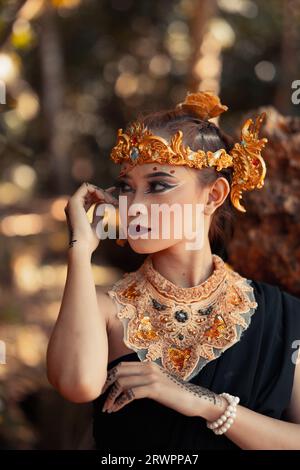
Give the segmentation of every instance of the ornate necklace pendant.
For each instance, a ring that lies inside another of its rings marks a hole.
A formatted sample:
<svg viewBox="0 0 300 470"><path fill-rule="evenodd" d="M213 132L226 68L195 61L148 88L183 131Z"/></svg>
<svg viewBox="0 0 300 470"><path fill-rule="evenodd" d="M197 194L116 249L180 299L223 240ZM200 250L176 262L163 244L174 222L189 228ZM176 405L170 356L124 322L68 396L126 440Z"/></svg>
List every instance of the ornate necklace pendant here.
<svg viewBox="0 0 300 470"><path fill-rule="evenodd" d="M179 288L164 278L162 283L161 275L155 271L148 257L142 267L134 273L126 273L122 279L113 286L109 293L121 306L117 316L123 321L125 344L136 352L142 361L156 361L174 375L185 380L190 380L210 361L215 359L227 349L239 340L242 332L249 326L252 315L257 307L252 288L248 280L226 267L225 263L219 258L214 258L216 265L215 271L206 282L194 288ZM178 291L185 300L178 300Z"/></svg>

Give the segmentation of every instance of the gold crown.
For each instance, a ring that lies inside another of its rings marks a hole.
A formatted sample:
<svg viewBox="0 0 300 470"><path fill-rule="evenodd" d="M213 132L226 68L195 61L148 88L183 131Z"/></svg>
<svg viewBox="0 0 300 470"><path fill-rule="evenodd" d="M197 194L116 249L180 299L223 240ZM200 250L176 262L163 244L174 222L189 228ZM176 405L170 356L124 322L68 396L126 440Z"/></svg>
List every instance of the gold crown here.
<svg viewBox="0 0 300 470"><path fill-rule="evenodd" d="M201 150L194 151L188 146L183 145L183 134L180 129L172 136L170 143L162 137L154 135L142 122L136 121L129 126L125 134L122 129L118 129L117 141L111 152L110 157L115 163L128 163L122 174L138 164L151 163L178 165L186 165L190 167L200 169L208 167L215 167L217 171L232 167L233 171L230 195L231 201L235 208L242 212L247 212L241 204L242 192L263 187L266 173L266 166L261 154L262 149L268 141L267 137L258 139L259 129L267 113L263 112L256 119L254 124L252 119L247 119L244 123L241 130L241 143L235 143L229 154L222 148L214 152ZM217 116L229 108L221 104L219 98L210 91L207 92L188 93L183 103L179 103L176 107L189 112L204 120Z"/></svg>

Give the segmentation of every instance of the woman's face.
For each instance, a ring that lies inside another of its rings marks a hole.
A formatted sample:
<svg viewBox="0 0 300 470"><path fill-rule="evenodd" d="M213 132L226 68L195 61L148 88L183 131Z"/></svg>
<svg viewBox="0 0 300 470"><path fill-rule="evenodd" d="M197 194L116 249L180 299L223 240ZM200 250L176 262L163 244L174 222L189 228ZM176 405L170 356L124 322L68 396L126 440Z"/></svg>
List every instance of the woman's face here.
<svg viewBox="0 0 300 470"><path fill-rule="evenodd" d="M123 210L120 204L120 216L123 227L127 226L127 239L132 249L139 253L152 253L167 249L179 243L191 243L195 238L188 234L195 234L202 230L204 241L208 234L210 216L215 209L221 204L227 195L226 189L226 178L218 178L217 182L205 187L200 185L197 172L202 171L184 166L165 165L153 163L144 164L138 164L124 175L117 178L119 189L119 196L123 196ZM217 188L213 188L219 180L224 180L225 182L217 184ZM121 172L127 166L125 162L121 167ZM171 209L175 203L177 211ZM144 231L141 227L145 227Z"/></svg>

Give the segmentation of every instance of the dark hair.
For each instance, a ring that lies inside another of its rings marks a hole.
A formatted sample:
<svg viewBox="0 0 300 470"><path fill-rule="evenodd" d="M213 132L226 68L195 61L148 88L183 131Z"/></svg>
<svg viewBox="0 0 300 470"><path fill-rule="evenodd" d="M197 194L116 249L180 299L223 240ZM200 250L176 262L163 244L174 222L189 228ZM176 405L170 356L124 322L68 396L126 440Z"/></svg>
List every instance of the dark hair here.
<svg viewBox="0 0 300 470"><path fill-rule="evenodd" d="M194 151L201 149L205 151L213 151L223 148L228 152L231 150L234 144L232 138L224 132L212 122L202 119L193 112L188 112L178 108L176 109L166 110L154 112L147 114L140 113L137 120L141 121L153 132L159 131L168 137L180 129L183 133L183 144L188 145ZM227 255L226 246L233 233L234 224L235 210L228 195L225 201L213 214L209 230L209 239L211 246L212 252L221 255L226 261ZM219 172L214 168L204 168L199 171L199 181L203 186L211 183L221 176L225 177L231 186L232 176L232 168L227 168L223 169Z"/></svg>

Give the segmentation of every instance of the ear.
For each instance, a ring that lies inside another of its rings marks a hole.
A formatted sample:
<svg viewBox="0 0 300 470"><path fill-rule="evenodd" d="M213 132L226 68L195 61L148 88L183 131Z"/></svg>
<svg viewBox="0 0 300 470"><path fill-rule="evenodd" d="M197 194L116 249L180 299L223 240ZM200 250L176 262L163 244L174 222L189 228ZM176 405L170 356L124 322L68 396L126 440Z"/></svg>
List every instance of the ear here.
<svg viewBox="0 0 300 470"><path fill-rule="evenodd" d="M218 207L222 205L228 195L230 191L230 187L229 183L225 177L219 177L210 187L208 193L207 201L204 208L204 213L207 215L212 215Z"/></svg>

